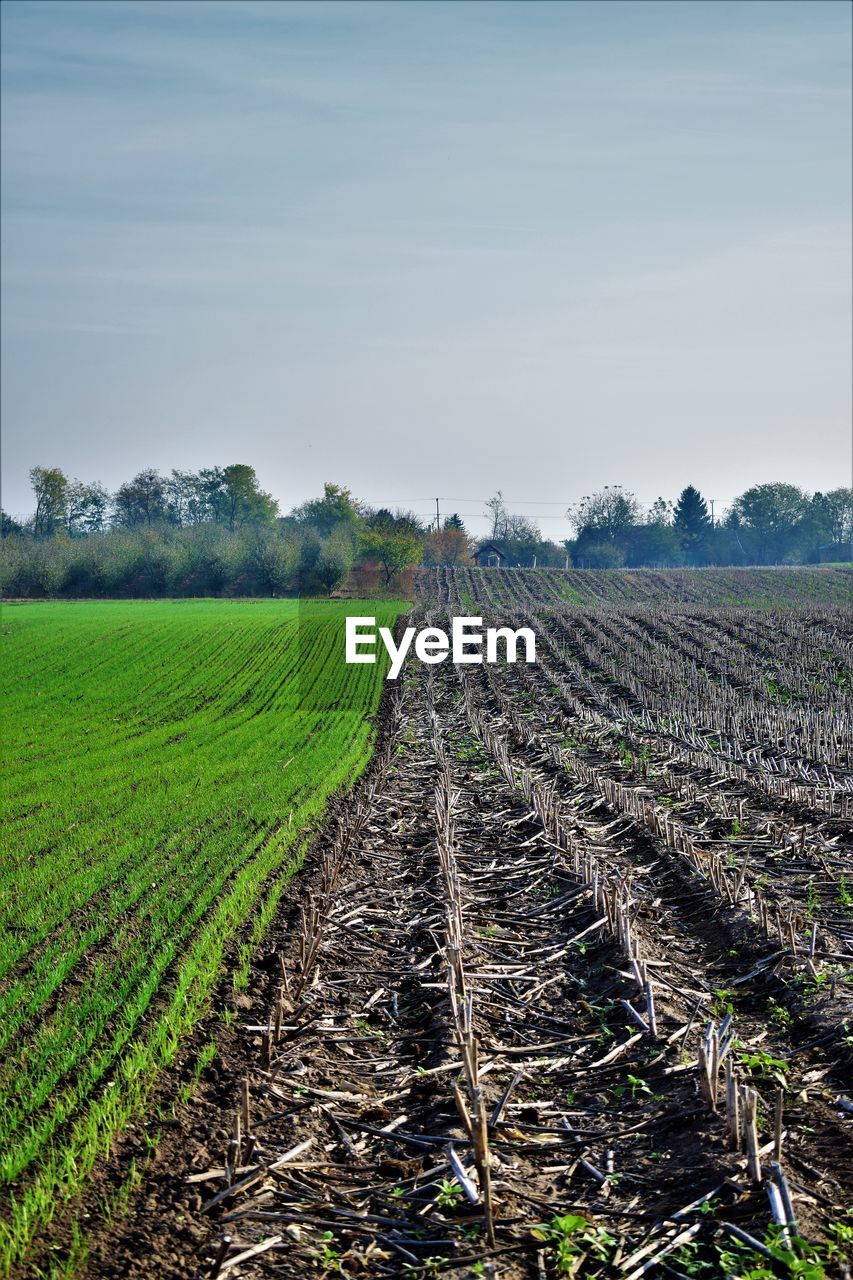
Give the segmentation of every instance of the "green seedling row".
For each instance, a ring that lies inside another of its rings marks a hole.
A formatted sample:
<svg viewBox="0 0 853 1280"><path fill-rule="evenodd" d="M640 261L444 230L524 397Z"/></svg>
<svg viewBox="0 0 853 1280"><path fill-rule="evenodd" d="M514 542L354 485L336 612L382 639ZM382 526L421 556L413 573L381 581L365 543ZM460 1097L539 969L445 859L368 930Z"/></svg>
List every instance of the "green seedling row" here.
<svg viewBox="0 0 853 1280"><path fill-rule="evenodd" d="M391 626L403 603L252 601L51 603L4 607L1 629L4 658L3 822L0 861L0 1179L9 1207L0 1220L0 1271L21 1263L39 1230L77 1193L118 1132L140 1114L162 1067L174 1060L194 1024L209 1010L212 991L229 964L243 969L332 794L349 788L370 759L386 664L346 666L343 659L344 615L364 612Z"/></svg>

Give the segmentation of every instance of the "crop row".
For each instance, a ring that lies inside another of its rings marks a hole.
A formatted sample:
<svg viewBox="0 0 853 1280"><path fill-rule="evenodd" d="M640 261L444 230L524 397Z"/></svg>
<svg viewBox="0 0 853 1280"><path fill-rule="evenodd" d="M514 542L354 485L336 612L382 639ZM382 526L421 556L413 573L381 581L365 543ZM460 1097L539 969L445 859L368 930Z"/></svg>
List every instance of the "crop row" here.
<svg viewBox="0 0 853 1280"><path fill-rule="evenodd" d="M712 1268L730 1248L761 1253L767 1222L775 1223L788 1258L794 1256L799 1221L817 1201L801 1190L802 1166L848 1149L836 1119L779 1082L800 1081L814 1062L806 1052L795 1064L794 1036L767 1019L767 990L782 997L775 943L734 959L719 947L719 921L707 919L707 883L665 856L652 836L630 848L631 823L603 815L608 801L586 777L564 781L528 751L520 704L503 704L488 672L410 667L398 709L396 738L345 842L336 837L307 903L300 937L281 954L282 981L272 1005L252 1013L243 1034L258 1045L257 1063L235 1091L233 1116L211 1122L224 1157L218 1166L194 1168L186 1182L202 1191L195 1219L208 1227L201 1262L214 1275L298 1275L312 1268L371 1274L480 1274L492 1262L510 1275L652 1274L670 1260L686 1264L694 1247Z"/></svg>
<svg viewBox="0 0 853 1280"><path fill-rule="evenodd" d="M733 859L730 854L731 846L724 840L708 840L700 828L688 824L645 783L626 783L612 776L612 769L551 739L536 728L529 704L518 699L486 669L484 679L495 706L510 724L515 740L559 771L567 773L591 793L599 798L613 814L628 820L632 826L646 831L671 856L684 863L690 874L697 875L736 912L757 923L765 936L777 935L782 948L790 947L794 956L804 951L814 959L818 944L834 958L840 943L824 925L819 936L816 922L800 936L805 921L780 894L768 902L766 886L747 874L747 859Z"/></svg>
<svg viewBox="0 0 853 1280"><path fill-rule="evenodd" d="M802 806L813 797L806 788L785 787L798 793L799 804L782 803L768 780L762 776L763 788L736 766L722 767L715 756L675 746L670 738L660 739L647 726L609 720L576 697L563 667L543 659L535 669L519 672L531 695L522 708L529 726L531 706L538 710L542 734L571 761L578 752L587 765L594 761L613 779L637 790L640 811L657 810L665 826L668 817L675 826L688 823L691 842L717 849L731 868L750 862L749 885L761 882L773 893L779 889L799 899L799 909L811 919L819 920L848 937L853 920L842 909L853 905L846 888L850 867L849 844L843 824L819 821L815 813ZM570 743L574 753L564 753Z"/></svg>
<svg viewBox="0 0 853 1280"><path fill-rule="evenodd" d="M557 607L639 603L726 606L755 606L842 605L849 603L853 587L850 569L822 568L720 569L626 570L486 569L463 567L442 567L417 571L414 578L417 601L468 609L473 606L503 609L544 604Z"/></svg>
<svg viewBox="0 0 853 1280"><path fill-rule="evenodd" d="M180 1051L182 1038L206 1008L228 952L239 965L302 856L307 831L321 817L328 795L351 784L369 758L383 671L380 666L348 669L339 658L342 607L223 603L36 605L7 610L3 629L15 683L6 691L8 751L0 996L3 1044L0 1170L12 1207L0 1224L0 1256L6 1268L24 1256L35 1233L83 1183L98 1155L143 1104L160 1068ZM237 935L250 913L255 921L238 947ZM314 703L301 695L312 682L319 693ZM397 608L384 605L383 621L392 621Z"/></svg>

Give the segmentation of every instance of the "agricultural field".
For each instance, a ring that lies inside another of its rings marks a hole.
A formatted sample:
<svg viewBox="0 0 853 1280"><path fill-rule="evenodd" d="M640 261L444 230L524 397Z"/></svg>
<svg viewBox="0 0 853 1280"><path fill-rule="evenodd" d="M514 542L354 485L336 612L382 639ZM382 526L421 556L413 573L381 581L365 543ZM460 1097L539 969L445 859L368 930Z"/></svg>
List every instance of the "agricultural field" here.
<svg viewBox="0 0 853 1280"><path fill-rule="evenodd" d="M535 666L408 666L387 693L380 748L347 809L327 826L310 872L300 879L295 913L250 974L245 1008L221 1047L216 1081L205 1080L143 1201L90 1261L92 1276L294 1277L303 1275L559 1277L818 1277L846 1275L853 1241L853 1020L853 764L850 704L853 618L841 608L551 607L523 602L487 609L487 622L533 626L539 641ZM449 627L448 607L438 599L420 604L413 621Z"/></svg>
<svg viewBox="0 0 853 1280"><path fill-rule="evenodd" d="M80 631L73 606L32 605L6 614L19 655L17 758L32 772L17 779L16 919L32 936L2 993L24 984L18 1056L7 1059L6 1090L23 1077L10 1118L53 1069L8 1155L44 1132L43 1152L15 1173L20 1197L57 1185L70 1140L96 1158L108 1131L140 1111L150 1079L200 1013L229 950L241 989L120 1214L90 1224L86 1241L57 1232L52 1274L121 1278L369 1276L700 1278L845 1275L853 1246L853 716L853 615L834 603L785 600L785 609L656 601L591 606L543 601L539 573L499 575L496 571L423 574L411 622L447 627L477 589L488 625L531 626L538 639L535 665L425 666L412 660L379 697L380 667L341 668L330 650L329 622L342 605L308 606L297 645L293 604L85 605ZM300 874L289 879L324 799L363 769L349 799L320 827ZM81 902L73 887L124 841L100 892ZM252 874L238 908L224 895L229 856ZM133 975L141 957L148 1010L120 1041L137 1000ZM97 1129L116 1080L126 1108ZM39 778L51 810L23 807ZM85 630L86 609L105 610L96 638ZM101 1022L92 1021L99 992L113 992ZM200 893L207 905L178 947ZM147 636L131 620L152 609ZM110 828L117 789L127 804ZM78 1081L88 1082L87 1102L73 1102ZM53 644L39 639L52 617Z"/></svg>
<svg viewBox="0 0 853 1280"><path fill-rule="evenodd" d="M22 1268L32 1241L53 1217L73 1217L69 1203L118 1132L138 1118L162 1068L174 1061L192 1027L208 1009L214 985L225 971L237 987L245 981L249 961L332 795L351 787L371 755L384 666L343 666L343 614L359 606L291 601L173 602L4 605L2 623L4 665L4 807L0 944L0 1175L5 1193L0 1223L0 1272ZM387 603L369 607L389 626L403 606Z"/></svg>
<svg viewBox="0 0 853 1280"><path fill-rule="evenodd" d="M441 568L417 571L414 576L416 597L420 600L441 602L453 607L491 606L498 609L533 603L555 606L644 603L764 607L770 608L822 604L849 605L853 599L853 567L835 567L750 569L722 568L650 570L597 570Z"/></svg>

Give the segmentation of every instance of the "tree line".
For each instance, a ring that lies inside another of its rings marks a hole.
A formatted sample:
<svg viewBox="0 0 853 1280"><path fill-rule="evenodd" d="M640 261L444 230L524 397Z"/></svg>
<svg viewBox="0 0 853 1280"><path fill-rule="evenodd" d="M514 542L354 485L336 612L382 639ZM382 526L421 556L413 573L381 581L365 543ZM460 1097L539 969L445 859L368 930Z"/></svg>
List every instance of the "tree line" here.
<svg viewBox="0 0 853 1280"><path fill-rule="evenodd" d="M34 467L30 473L35 510L23 520L3 515L0 587L7 596L98 596L331 594L351 577L356 590L377 579L387 588L402 571L415 565L469 565L478 547L457 514L438 525L407 511L373 507L358 501L346 487L326 483L323 494L282 515L275 499L261 488L254 469L244 463L192 472L174 470L167 477L152 469L142 471L110 494L103 485L70 479L58 468ZM810 563L850 559L853 536L853 489L808 494L791 484L755 485L738 498L719 522L714 520L700 491L688 484L674 503L659 498L646 512L633 493L617 485L605 487L567 510L576 536L563 542L547 540L533 521L508 509L500 491L485 504L490 529L487 541L497 544L511 566L614 568Z"/></svg>
<svg viewBox="0 0 853 1280"><path fill-rule="evenodd" d="M467 562L472 545L458 517L451 517L437 533L426 526L411 512L372 507L356 500L346 487L326 483L322 496L281 515L276 501L260 487L255 470L244 463L192 472L144 470L110 494L103 485L70 479L58 468L35 467L30 473L35 511L23 520L2 514L3 552L0 562L0 588L6 596L115 596L332 594L354 571L363 586L378 578L385 587L406 567L424 562Z"/></svg>
<svg viewBox="0 0 853 1280"><path fill-rule="evenodd" d="M599 569L806 564L850 560L853 537L853 488L839 488L829 492L808 494L792 484L770 483L753 486L736 499L721 520L714 520L705 497L692 484L685 487L674 504L660 497L645 511L635 494L618 485L606 486L566 510L575 531L575 537L559 543L544 540L537 525L525 516L509 511L500 491L486 504L490 522L489 541L504 553L510 565Z"/></svg>
<svg viewBox="0 0 853 1280"><path fill-rule="evenodd" d="M684 488L674 504L659 498L645 513L633 493L613 485L585 498L569 512L578 534L567 546L576 567L599 568L673 566L809 564L850 559L853 536L853 489L847 487L810 495L791 483L764 483L749 488L732 503L722 520L714 521L702 494L692 484Z"/></svg>

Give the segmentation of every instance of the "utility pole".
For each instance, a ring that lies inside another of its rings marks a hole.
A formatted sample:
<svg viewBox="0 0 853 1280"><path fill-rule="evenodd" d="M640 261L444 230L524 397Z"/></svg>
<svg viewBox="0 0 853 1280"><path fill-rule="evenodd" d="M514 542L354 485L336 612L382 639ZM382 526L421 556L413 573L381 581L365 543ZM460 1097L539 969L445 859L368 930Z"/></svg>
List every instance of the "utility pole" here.
<svg viewBox="0 0 853 1280"><path fill-rule="evenodd" d="M439 500L440 499L436 498L436 533L440 532L440 519L439 504Z"/></svg>
<svg viewBox="0 0 853 1280"><path fill-rule="evenodd" d="M714 507L716 499L710 498L709 500L711 508L711 520L712 528L716 527L715 526L715 522Z"/></svg>

